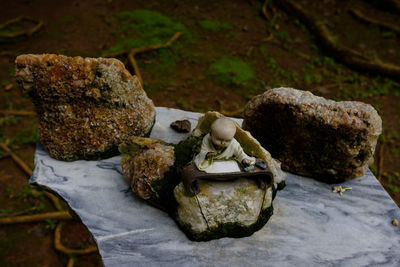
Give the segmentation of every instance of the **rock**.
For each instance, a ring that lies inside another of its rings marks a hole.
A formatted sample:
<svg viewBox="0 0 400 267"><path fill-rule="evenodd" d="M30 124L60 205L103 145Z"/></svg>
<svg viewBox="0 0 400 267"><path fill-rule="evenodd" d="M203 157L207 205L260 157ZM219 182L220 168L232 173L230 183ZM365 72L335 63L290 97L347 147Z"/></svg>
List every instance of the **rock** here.
<svg viewBox="0 0 400 267"><path fill-rule="evenodd" d="M275 185L269 183L265 189L260 189L255 180L243 178L223 182L219 181L199 180L200 193L194 196L188 194L180 180L179 174L182 168L188 164L199 151L204 134L210 132L210 127L213 121L222 115L216 112L209 112L199 119L197 127L191 136L175 145L169 144L157 139L138 137L131 137L118 148L123 155L121 161L124 178L131 186L133 192L138 196L156 207L169 213L190 239L199 241L225 237L241 237L250 235L265 225L272 213L272 201L278 185L283 186L285 175L280 169L279 163L272 159L269 153L247 132L242 130L238 124L235 138L249 155L263 159L273 172Z"/></svg>
<svg viewBox="0 0 400 267"><path fill-rule="evenodd" d="M234 137L241 145L244 151L247 155L255 157L263 160L267 165L273 174L274 178L274 183L281 189L284 185L286 174L281 170L280 163L271 157L271 154L265 149L261 145L249 132L244 130L236 123L236 133ZM218 118L224 117L223 115L217 112L207 112L204 116L200 118L196 127L193 131L193 136L200 136L210 132L211 124Z"/></svg>
<svg viewBox="0 0 400 267"><path fill-rule="evenodd" d="M163 210L167 210L167 205L166 200L171 197L173 189L178 182L172 180L177 179L177 174L168 175L175 161L174 151L174 147L160 140L140 137L130 137L127 141L119 146L119 150L123 155L121 159L121 164L124 178L129 183L132 190L136 195Z"/></svg>
<svg viewBox="0 0 400 267"><path fill-rule="evenodd" d="M16 58L16 79L33 101L40 122L39 127L41 143L49 154L54 158L68 161L80 159L95 159L107 157L118 154L118 145L123 142L131 135L144 136L150 132L155 118L155 109L153 103L143 90L136 76L131 76L120 61L115 59L96 58L68 57L60 55L45 54L43 55L21 55Z"/></svg>
<svg viewBox="0 0 400 267"><path fill-rule="evenodd" d="M230 181L209 181L199 180L200 193L195 196L188 195L182 182L174 190L174 196L177 203L175 214L175 219L190 239L198 241L226 237L241 237L250 235L265 225L273 212L272 201L277 188L284 186L285 175L282 171L278 162L274 160L268 152L248 132L243 130L236 123L236 131L235 138L241 145L243 149L247 154L264 160L274 175L274 184L263 190L259 188L254 180L242 178ZM177 159L175 164L178 168L186 165L199 150L203 136L210 132L211 124L218 118L224 116L217 112L208 112L200 118L192 136L178 144L175 148Z"/></svg>
<svg viewBox="0 0 400 267"><path fill-rule="evenodd" d="M316 96L309 92L288 88L275 88L255 97L248 103L245 109L243 128L249 131L273 156L281 161L283 169L298 174L312 177L330 183L337 183L347 179L362 176L373 161L373 157L378 137L382 130L382 122L377 112L371 105L359 102L351 101L337 102Z"/></svg>
<svg viewBox="0 0 400 267"><path fill-rule="evenodd" d="M189 120L178 120L171 123L170 127L178 132L182 133L186 133L190 132L191 128L191 124Z"/></svg>
<svg viewBox="0 0 400 267"><path fill-rule="evenodd" d="M176 216L177 221L191 240L202 241L225 237L238 237L249 236L264 226L272 214L273 210L272 203L273 195L273 188L270 187L265 190L259 189L255 181L248 179L238 179L229 182L207 181L199 180L199 185L201 190L199 194L192 197L187 194L182 183L177 186L174 191L174 195L178 205Z"/></svg>

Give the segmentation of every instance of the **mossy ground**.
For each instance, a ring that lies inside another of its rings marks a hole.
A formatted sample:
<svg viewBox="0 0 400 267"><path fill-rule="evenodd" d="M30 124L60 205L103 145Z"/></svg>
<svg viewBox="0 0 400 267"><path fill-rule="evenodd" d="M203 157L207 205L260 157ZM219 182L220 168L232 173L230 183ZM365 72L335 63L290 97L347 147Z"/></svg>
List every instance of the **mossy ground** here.
<svg viewBox="0 0 400 267"><path fill-rule="evenodd" d="M201 28L206 31L216 32L222 30L231 30L232 28L232 27L229 23L212 20L202 20L198 22Z"/></svg>

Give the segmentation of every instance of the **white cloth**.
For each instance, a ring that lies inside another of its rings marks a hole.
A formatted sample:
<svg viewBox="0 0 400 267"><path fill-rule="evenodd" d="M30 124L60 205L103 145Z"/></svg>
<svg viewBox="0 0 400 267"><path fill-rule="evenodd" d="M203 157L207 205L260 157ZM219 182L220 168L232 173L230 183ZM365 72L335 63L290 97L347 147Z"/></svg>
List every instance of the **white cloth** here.
<svg viewBox="0 0 400 267"><path fill-rule="evenodd" d="M223 150L217 150L213 144L211 138L210 134L207 134L203 139L202 143L201 150L194 158L194 162L197 168L202 171L208 172L207 170L211 168L215 160L229 160L233 159L241 163L245 159L249 160L250 162L254 164L256 159L247 155L243 150L239 143L236 139L232 139L230 145ZM215 152L217 156L207 159L206 157L209 152Z"/></svg>

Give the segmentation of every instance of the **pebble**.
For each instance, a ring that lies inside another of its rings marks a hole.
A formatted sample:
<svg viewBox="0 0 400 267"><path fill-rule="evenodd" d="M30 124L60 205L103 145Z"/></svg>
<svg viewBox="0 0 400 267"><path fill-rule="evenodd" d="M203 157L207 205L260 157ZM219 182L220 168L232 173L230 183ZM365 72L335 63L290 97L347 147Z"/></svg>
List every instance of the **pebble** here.
<svg viewBox="0 0 400 267"><path fill-rule="evenodd" d="M171 123L170 127L176 131L182 133L186 133L190 132L191 128L191 124L189 120L178 120L176 121Z"/></svg>
<svg viewBox="0 0 400 267"><path fill-rule="evenodd" d="M397 219L393 219L392 224L397 227L399 224L398 220Z"/></svg>

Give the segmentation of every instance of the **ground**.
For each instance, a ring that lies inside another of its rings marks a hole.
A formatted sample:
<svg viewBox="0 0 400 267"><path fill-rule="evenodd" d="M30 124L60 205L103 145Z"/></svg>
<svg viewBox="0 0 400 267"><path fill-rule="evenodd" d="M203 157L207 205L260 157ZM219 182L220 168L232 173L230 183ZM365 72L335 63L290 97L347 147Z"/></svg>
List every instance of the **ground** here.
<svg viewBox="0 0 400 267"><path fill-rule="evenodd" d="M294 14L288 14L270 0L265 17L262 12L263 2L253 0L231 1L129 1L113 0L79 1L18 0L0 2L1 23L21 15L29 16L44 23L42 29L28 36L13 38L0 38L0 111L19 110L34 111L34 106L14 81L14 60L17 55L29 53L51 53L68 55L97 57L126 48L164 43L177 31L182 31L184 35L167 48L135 55L144 83L144 89L157 106L164 106L200 112L214 110L239 117L248 99L273 87L286 86L310 91L317 95L337 100L356 100L372 104L378 111L383 120L383 133L379 140L372 170L396 203L400 206L400 87L399 82L373 72L360 72L341 63L343 59L335 57L321 46L321 41L304 25L302 19ZM330 0L318 1L303 0L297 2L327 26L333 37L334 42L347 46L373 60L378 59L395 65L400 64L399 32L362 21L351 14L350 10L355 7L367 16L396 26L400 15L396 10L382 10L366 1L334 1ZM0 226L0 266L60 266L68 264L68 256L53 249L53 238L56 221L48 220L44 222ZM34 213L30 208L36 207L36 212L53 211L53 206L45 197L32 194L32 188L27 185L28 177L4 151L0 150L0 217L17 212ZM7 143L32 169L38 121L37 116L5 116L3 112L0 116L0 142ZM94 243L86 228L77 221L68 221L62 232L63 245L73 248L84 248ZM100 266L99 253L75 256L77 266ZM0 33L14 32L34 26L30 21L0 28ZM121 56L128 69L133 73L133 69L125 57Z"/></svg>

